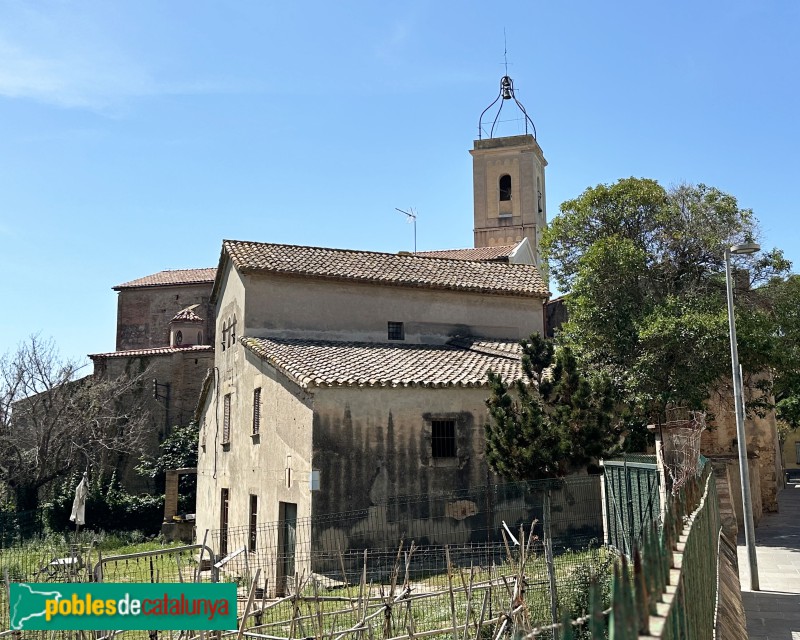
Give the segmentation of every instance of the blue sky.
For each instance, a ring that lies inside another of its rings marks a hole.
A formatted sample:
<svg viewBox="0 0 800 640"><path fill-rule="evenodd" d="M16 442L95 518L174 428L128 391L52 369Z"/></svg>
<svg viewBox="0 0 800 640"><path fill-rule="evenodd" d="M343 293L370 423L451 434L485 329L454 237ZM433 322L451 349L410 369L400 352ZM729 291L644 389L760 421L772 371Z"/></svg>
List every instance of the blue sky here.
<svg viewBox="0 0 800 640"><path fill-rule="evenodd" d="M419 249L472 246L471 149L480 112L496 97L503 68L503 31L507 33L509 73L536 127L547 159L548 214L589 186L629 176L652 177L664 183L702 182L735 194L762 222L764 247L778 246L800 264L800 236L796 227L800 97L800 3L783 1L741 2L382 2L28 1L2 0L0 10L0 291L0 354L36 332L55 340L66 357L114 350L116 296L111 286L164 269L215 266L223 238L393 251L412 249L414 233L394 207L417 209Z"/></svg>

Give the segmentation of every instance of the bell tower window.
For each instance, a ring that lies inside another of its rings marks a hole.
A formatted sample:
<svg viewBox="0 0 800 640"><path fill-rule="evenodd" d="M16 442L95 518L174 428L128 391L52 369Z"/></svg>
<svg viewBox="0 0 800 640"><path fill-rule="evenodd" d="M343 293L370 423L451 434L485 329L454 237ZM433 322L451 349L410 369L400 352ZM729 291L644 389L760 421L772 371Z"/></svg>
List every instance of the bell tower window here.
<svg viewBox="0 0 800 640"><path fill-rule="evenodd" d="M511 175L505 174L499 177L499 201L510 201L512 198L512 186Z"/></svg>

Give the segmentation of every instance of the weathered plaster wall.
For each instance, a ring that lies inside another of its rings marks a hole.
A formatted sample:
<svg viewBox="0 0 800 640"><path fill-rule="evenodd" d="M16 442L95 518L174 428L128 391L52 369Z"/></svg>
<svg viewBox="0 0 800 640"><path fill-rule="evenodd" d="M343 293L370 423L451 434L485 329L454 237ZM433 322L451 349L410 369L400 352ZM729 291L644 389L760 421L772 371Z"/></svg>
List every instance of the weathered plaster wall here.
<svg viewBox="0 0 800 640"><path fill-rule="evenodd" d="M311 496L308 486L311 458L312 417L311 396L286 379L235 341L221 349L221 343L216 347L215 378L202 410L198 471L197 536L201 540L206 530L215 531L221 527L221 488L229 489L229 552L246 545L249 521L250 495L258 496L258 524L277 522L280 517L279 508L280 502L297 504L297 518L307 518L311 513ZM237 336L241 332L244 291L241 280L234 269L223 274L226 279L218 305L218 337L222 340L222 325L236 318ZM252 436L254 391L261 388L260 421L259 436ZM225 394L231 397L229 445L222 445ZM266 531L261 528L256 548L275 547L276 530ZM277 568L273 557L272 564L265 566L271 585L275 585ZM302 544L302 529L298 529L298 545ZM235 572L241 568L234 564L228 569ZM218 537L214 543L215 551L219 551Z"/></svg>
<svg viewBox="0 0 800 640"><path fill-rule="evenodd" d="M279 528L263 526L281 520L280 503L297 504L297 519L311 516L311 495L308 482L311 465L312 410L310 396L278 374L269 366L239 345L227 349L225 358L238 360L240 364L234 376L223 366L206 401L201 426L198 472L197 535L200 540L207 530L215 531L221 528L221 489L229 489L228 534L227 553L249 545L250 496L256 496L258 532L255 552L262 554L269 549L269 558L261 563L270 585L284 589L274 551L278 545ZM222 445L224 394L231 394L230 444ZM260 427L258 436L252 434L254 389L261 388ZM246 569L245 557L241 556L225 569L235 574ZM308 527L298 526L296 544L299 548L307 544ZM302 557L298 557L294 570L301 572L307 568ZM209 538L215 551L220 552L219 535Z"/></svg>
<svg viewBox="0 0 800 640"><path fill-rule="evenodd" d="M500 338L521 339L543 330L543 307L541 299L492 295L451 291L441 291L263 275L246 275L247 299L245 307L244 328L247 335L260 337L313 338L318 339L381 342L387 342L387 322L404 322L406 343L443 343L452 335L471 335Z"/></svg>
<svg viewBox="0 0 800 640"><path fill-rule="evenodd" d="M314 442L314 467L320 469L321 490L314 494L314 510L317 514L349 511L384 502L391 496L441 492L488 484L484 447L485 398L489 392L484 388L344 388L321 388L315 391ZM431 419L451 419L456 421L456 458L433 458L431 448Z"/></svg>
<svg viewBox="0 0 800 640"><path fill-rule="evenodd" d="M212 284L201 284L148 287L123 289L118 292L116 350L129 350L168 346L170 342L169 331L169 322L176 313L185 308L194 304L199 304L196 313L204 319L203 332L207 344L213 344L213 334L214 318L208 303Z"/></svg>
<svg viewBox="0 0 800 640"><path fill-rule="evenodd" d="M797 470L800 470L800 450L797 448L800 443L800 432L796 431L789 431L783 444L782 451L782 456L784 467L787 471L792 469L794 477L797 477Z"/></svg>

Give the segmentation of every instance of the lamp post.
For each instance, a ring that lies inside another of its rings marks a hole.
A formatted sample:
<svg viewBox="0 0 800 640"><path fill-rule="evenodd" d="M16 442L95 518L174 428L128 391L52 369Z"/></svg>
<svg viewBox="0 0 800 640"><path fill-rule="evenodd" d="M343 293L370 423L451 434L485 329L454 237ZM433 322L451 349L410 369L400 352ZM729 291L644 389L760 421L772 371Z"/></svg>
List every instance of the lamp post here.
<svg viewBox="0 0 800 640"><path fill-rule="evenodd" d="M730 260L730 255L746 255L754 253L760 250L760 245L753 243L746 243L725 247L725 259L728 313L735 409L737 435L745 535L750 571L750 586L752 591L759 591L758 569L755 542L754 524L744 421L744 412L741 369L739 365L734 311L733 288Z"/></svg>

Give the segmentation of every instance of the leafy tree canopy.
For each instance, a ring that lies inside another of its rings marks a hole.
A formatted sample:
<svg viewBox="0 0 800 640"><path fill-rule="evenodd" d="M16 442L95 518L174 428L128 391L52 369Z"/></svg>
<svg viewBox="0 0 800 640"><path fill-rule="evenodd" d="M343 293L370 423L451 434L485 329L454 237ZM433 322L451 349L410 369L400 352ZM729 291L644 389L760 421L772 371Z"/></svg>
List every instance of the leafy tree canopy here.
<svg viewBox="0 0 800 640"><path fill-rule="evenodd" d="M776 279L763 289L772 304L775 322L774 340L777 344L774 361L774 392L778 417L792 429L800 428L800 276L793 275L786 279Z"/></svg>
<svg viewBox="0 0 800 640"><path fill-rule="evenodd" d="M522 341L522 366L525 378L507 385L499 374L489 371L491 395L487 402L490 420L485 426L487 461L493 471L507 480L530 480L563 476L572 469L593 462L613 449L619 437L613 418L613 403L610 381L604 376L589 379L578 371L577 363L569 348L555 348L552 342L534 334L529 341Z"/></svg>
<svg viewBox="0 0 800 640"><path fill-rule="evenodd" d="M560 213L542 236L542 249L556 283L567 296L569 319L559 334L559 341L570 348L583 366L607 374L617 395L643 422L660 418L670 404L702 409L715 383L731 374L725 289L724 248L758 238L758 226L751 210L740 208L735 197L704 185L683 185L667 190L653 180L628 178L611 185L599 185L562 204ZM779 330L774 306L770 303L767 283L783 283L792 265L775 249L750 256L733 256L737 285L737 321L740 359L745 371L756 372L790 364L777 360ZM769 392L767 381L759 385Z"/></svg>

